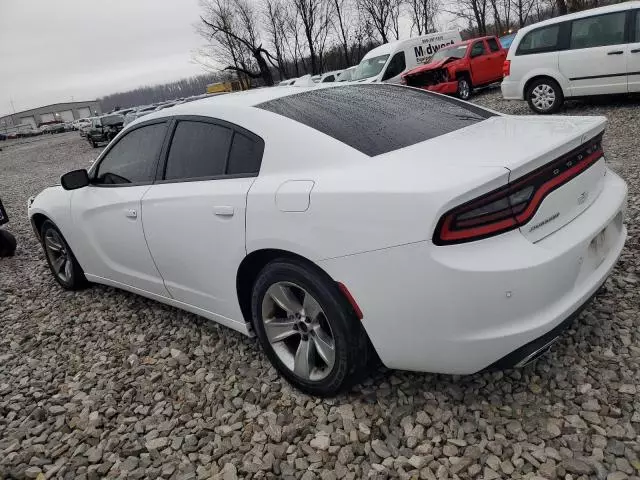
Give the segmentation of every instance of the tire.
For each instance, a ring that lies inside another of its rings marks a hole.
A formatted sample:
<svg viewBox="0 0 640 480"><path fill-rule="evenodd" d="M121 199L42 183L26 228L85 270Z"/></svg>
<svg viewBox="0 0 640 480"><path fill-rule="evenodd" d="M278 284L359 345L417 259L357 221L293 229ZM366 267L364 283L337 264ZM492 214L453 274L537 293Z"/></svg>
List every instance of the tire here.
<svg viewBox="0 0 640 480"><path fill-rule="evenodd" d="M50 269L56 281L64 288L68 290L78 290L86 287L88 283L82 269L72 251L60 231L51 221L47 220L43 224L41 228L40 235L46 259ZM63 262L59 258L64 258Z"/></svg>
<svg viewBox="0 0 640 480"><path fill-rule="evenodd" d="M4 229L0 229L0 258L5 257L11 257L15 254L17 243L15 237L10 233Z"/></svg>
<svg viewBox="0 0 640 480"><path fill-rule="evenodd" d="M265 353L274 366L290 383L303 392L318 396L332 396L346 389L361 379L372 356L372 349L360 321L334 281L318 269L296 259L277 259L265 266L254 283L252 295L252 319L258 338ZM285 303L299 307L286 310L280 306ZM288 300L278 303L273 297ZM265 316L274 318L270 321L265 321ZM282 338L272 341L277 334ZM303 353L307 353L305 362ZM313 317L308 313L314 311ZM296 317L293 311L299 312Z"/></svg>
<svg viewBox="0 0 640 480"><path fill-rule="evenodd" d="M472 94L472 85L470 80L468 76L464 75L458 79L457 95L460 99L465 100L469 100Z"/></svg>
<svg viewBox="0 0 640 480"><path fill-rule="evenodd" d="M93 148L97 148L98 147L98 143L95 140L91 139L90 142Z"/></svg>
<svg viewBox="0 0 640 480"><path fill-rule="evenodd" d="M564 102L564 98L562 90L558 83L554 80L549 78L540 78L533 81L528 87L526 93L526 99L529 105L530 109L539 114L551 114L556 112L560 109Z"/></svg>

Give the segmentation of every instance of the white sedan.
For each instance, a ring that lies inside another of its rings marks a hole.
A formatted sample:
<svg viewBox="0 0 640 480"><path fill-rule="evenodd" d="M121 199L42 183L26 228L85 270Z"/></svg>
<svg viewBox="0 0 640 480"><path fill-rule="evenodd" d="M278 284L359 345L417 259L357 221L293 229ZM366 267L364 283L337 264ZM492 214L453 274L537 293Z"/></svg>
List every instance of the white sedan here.
<svg viewBox="0 0 640 480"><path fill-rule="evenodd" d="M603 283L619 257L625 241L626 184L606 166L601 141L606 121L600 117L509 117L451 98L412 88L380 84L350 84L321 89L279 88L237 93L184 104L147 115L127 126L107 147L88 172L80 169L62 176L61 185L48 188L30 200L29 215L57 283L72 290L93 282L124 289L212 319L247 335L256 335L272 364L293 384L310 394L331 395L355 382L377 357L389 368L468 375L488 367L524 365L542 353Z"/></svg>

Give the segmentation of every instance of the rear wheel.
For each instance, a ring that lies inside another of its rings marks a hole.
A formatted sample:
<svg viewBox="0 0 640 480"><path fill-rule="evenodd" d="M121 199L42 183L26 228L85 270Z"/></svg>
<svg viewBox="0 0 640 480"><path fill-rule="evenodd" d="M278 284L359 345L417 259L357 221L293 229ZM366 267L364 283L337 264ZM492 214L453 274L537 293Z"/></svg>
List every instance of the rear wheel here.
<svg viewBox="0 0 640 480"><path fill-rule="evenodd" d="M66 289L71 290L77 290L86 286L87 282L83 271L70 248L61 233L51 221L45 221L42 226L41 231L41 237L46 259L52 273L57 282Z"/></svg>
<svg viewBox="0 0 640 480"><path fill-rule="evenodd" d="M470 80L467 76L461 76L458 80L457 96L463 100L468 100L471 96L472 88Z"/></svg>
<svg viewBox="0 0 640 480"><path fill-rule="evenodd" d="M534 112L542 114L549 114L557 112L564 102L564 98L562 90L558 83L552 79L548 78L540 78L532 82L529 86L526 93L526 99L530 107Z"/></svg>
<svg viewBox="0 0 640 480"><path fill-rule="evenodd" d="M6 230L0 229L0 257L9 257L14 255L17 245L15 237L10 233Z"/></svg>
<svg viewBox="0 0 640 480"><path fill-rule="evenodd" d="M299 261L288 259L272 261L260 273L253 287L252 302L253 323L261 345L270 361L288 381L301 390L312 395L328 396L337 394L357 381L365 370L370 354L368 340L360 322L334 282L320 271Z"/></svg>

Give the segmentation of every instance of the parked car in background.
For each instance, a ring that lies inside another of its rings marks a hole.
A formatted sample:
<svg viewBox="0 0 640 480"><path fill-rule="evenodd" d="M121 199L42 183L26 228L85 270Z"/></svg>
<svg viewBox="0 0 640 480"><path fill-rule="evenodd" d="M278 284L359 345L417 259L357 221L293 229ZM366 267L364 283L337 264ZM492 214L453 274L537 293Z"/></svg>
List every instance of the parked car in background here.
<svg viewBox="0 0 640 480"><path fill-rule="evenodd" d="M342 71L343 70L335 70L318 75L312 76L312 80L316 83L326 83L335 82L337 77Z"/></svg>
<svg viewBox="0 0 640 480"><path fill-rule="evenodd" d="M440 49L461 41L460 33L456 31L447 31L386 43L371 50L365 55L352 74L352 80L369 83L377 82L400 83L402 73L421 64Z"/></svg>
<svg viewBox="0 0 640 480"><path fill-rule="evenodd" d="M59 133L63 133L66 131L65 124L61 122L57 122L59 123L55 123L49 124L48 133L54 134Z"/></svg>
<svg viewBox="0 0 640 480"><path fill-rule="evenodd" d="M502 83L503 98L511 100L526 100L533 111L539 113L552 113L558 111L566 98L611 94L619 94L640 92L640 2L632 1L561 16L522 28L516 35L504 65L504 79Z"/></svg>
<svg viewBox="0 0 640 480"><path fill-rule="evenodd" d="M517 33L511 33L506 35L499 38L501 46L505 49L508 50L510 47Z"/></svg>
<svg viewBox="0 0 640 480"><path fill-rule="evenodd" d="M463 100L469 99L474 88L483 86L500 81L502 77L503 65L508 52L501 47L498 37L490 36L465 41L441 49L433 55L427 64L416 67L402 75L402 80L406 85L446 94L455 94Z"/></svg>
<svg viewBox="0 0 640 480"><path fill-rule="evenodd" d="M351 66L342 71L336 78L336 82L342 82L351 81L352 79L353 73L356 68L356 66Z"/></svg>
<svg viewBox="0 0 640 480"><path fill-rule="evenodd" d="M86 128L90 126L91 124L91 118L82 118L84 119L79 119L74 121L75 127L77 128L75 129L79 131L80 136L86 136Z"/></svg>
<svg viewBox="0 0 640 480"><path fill-rule="evenodd" d="M111 141L122 129L124 120L123 116L118 114L110 114L93 119L91 126L87 129L87 139L94 148L100 143Z"/></svg>
<svg viewBox="0 0 640 480"><path fill-rule="evenodd" d="M389 368L469 375L482 369L525 365L547 350L611 273L625 244L626 183L605 164L602 142L606 119L600 116L535 118L504 115L453 98L397 85L351 83L310 89L266 88L164 109L129 127L99 156L90 170L73 170L29 201L28 214L55 280L65 289L79 289L89 281L128 290L208 318L248 335L256 334L267 357L284 377L308 394L333 395L359 379L376 357Z"/></svg>
<svg viewBox="0 0 640 480"><path fill-rule="evenodd" d="M295 82L296 78L291 78L293 79L288 79L280 81L278 85L279 86L289 86L293 84Z"/></svg>

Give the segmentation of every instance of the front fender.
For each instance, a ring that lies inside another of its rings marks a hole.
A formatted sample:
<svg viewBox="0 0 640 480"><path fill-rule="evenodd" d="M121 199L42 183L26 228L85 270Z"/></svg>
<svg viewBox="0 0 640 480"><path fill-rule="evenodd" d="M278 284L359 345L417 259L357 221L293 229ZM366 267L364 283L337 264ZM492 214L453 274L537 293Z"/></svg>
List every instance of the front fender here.
<svg viewBox="0 0 640 480"><path fill-rule="evenodd" d="M64 233L71 230L71 192L63 189L59 184L58 186L49 187L45 189L29 201L28 210L28 216L39 239L39 233L35 226L38 215L42 215L52 221L63 234L69 242L69 235Z"/></svg>

